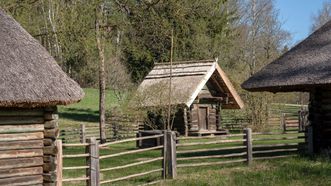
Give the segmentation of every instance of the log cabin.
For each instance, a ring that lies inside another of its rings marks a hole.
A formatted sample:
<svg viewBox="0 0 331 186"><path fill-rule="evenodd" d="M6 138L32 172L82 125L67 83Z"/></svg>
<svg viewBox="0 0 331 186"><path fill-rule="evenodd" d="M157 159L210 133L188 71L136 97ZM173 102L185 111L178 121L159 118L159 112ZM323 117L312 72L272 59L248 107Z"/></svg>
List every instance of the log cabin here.
<svg viewBox="0 0 331 186"><path fill-rule="evenodd" d="M242 88L251 91L266 91L275 93L280 92L308 92L310 96L309 104L308 108L309 112L308 118L309 122L306 135L307 135L308 149L311 154L318 153L331 148L331 63L331 20L324 25L301 42L277 59L264 67L258 72L251 77L242 84Z"/></svg>
<svg viewBox="0 0 331 186"><path fill-rule="evenodd" d="M84 93L78 84L64 73L53 58L39 42L35 39L25 30L10 16L0 9L0 185L56 185L56 165L55 158L57 155L57 150L55 143L58 133L58 124L57 105L65 105L77 102L82 99Z"/></svg>
<svg viewBox="0 0 331 186"><path fill-rule="evenodd" d="M224 133L221 123L220 109L241 109L243 106L243 102L227 76L218 64L217 60L201 60L199 61L186 61L174 62L171 68L168 62L156 64L154 68L148 74L140 85L138 91L141 95L141 106L149 108L154 108L167 107L170 101L173 109L175 109L174 120L172 129L177 131L183 135L198 135ZM169 93L170 89L169 83L170 78L170 68L171 70L171 97Z"/></svg>

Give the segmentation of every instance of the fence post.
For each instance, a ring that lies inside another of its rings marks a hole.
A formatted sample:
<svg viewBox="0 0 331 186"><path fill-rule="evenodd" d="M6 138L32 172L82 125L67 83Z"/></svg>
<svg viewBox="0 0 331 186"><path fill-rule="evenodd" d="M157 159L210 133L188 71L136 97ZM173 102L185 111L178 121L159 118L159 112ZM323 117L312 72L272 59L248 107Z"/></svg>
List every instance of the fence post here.
<svg viewBox="0 0 331 186"><path fill-rule="evenodd" d="M175 132L171 131L166 131L166 150L167 174L167 178L174 179L176 178L177 174L177 170L176 153L176 136Z"/></svg>
<svg viewBox="0 0 331 186"><path fill-rule="evenodd" d="M282 113L281 116L281 124L283 129L283 133L286 133L286 113Z"/></svg>
<svg viewBox="0 0 331 186"><path fill-rule="evenodd" d="M85 138L86 134L86 131L85 124L81 124L80 127L80 141L81 143L85 143L86 141L86 136Z"/></svg>
<svg viewBox="0 0 331 186"><path fill-rule="evenodd" d="M62 173L63 161L62 157L63 159L62 142L61 140L56 140L55 144L58 150L58 152L56 156L57 167L56 171L57 169L56 176L56 186L62 186Z"/></svg>
<svg viewBox="0 0 331 186"><path fill-rule="evenodd" d="M306 137L308 148L307 146L308 153L309 155L313 155L314 153L314 146L313 142L314 144L313 135L313 128L312 126L308 126L307 128L307 132L305 134L309 135L307 137L307 139Z"/></svg>
<svg viewBox="0 0 331 186"><path fill-rule="evenodd" d="M100 170L99 163L99 148L98 143L95 137L92 138L88 139L87 138L87 143L89 143L89 144L86 148L87 153L89 153L89 155L87 158L87 162L89 166L89 167L87 170L86 176L90 178L87 181L87 185L90 186L99 186L100 184L100 179L99 174Z"/></svg>
<svg viewBox="0 0 331 186"><path fill-rule="evenodd" d="M250 165L251 165L253 160L253 156L252 151L253 153L252 138L252 132L251 128L245 128L244 131L245 134L244 139L245 139L244 144L246 147L247 157L246 155L247 160L247 164Z"/></svg>
<svg viewBox="0 0 331 186"><path fill-rule="evenodd" d="M162 136L163 141L163 145L162 154L163 158L162 163L162 178L165 179L166 179L167 166L166 162L167 164L167 146L168 148L167 141L167 132L165 129L163 132L163 138Z"/></svg>

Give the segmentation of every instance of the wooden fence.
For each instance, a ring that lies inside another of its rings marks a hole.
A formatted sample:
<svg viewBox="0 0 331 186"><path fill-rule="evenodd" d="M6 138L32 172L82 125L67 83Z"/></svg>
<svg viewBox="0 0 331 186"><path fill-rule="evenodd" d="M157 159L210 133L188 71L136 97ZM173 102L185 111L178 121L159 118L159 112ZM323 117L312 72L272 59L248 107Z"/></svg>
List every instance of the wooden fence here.
<svg viewBox="0 0 331 186"><path fill-rule="evenodd" d="M178 137L176 137L175 132L169 131L165 131L161 134L152 136L133 138L101 144L94 138L88 139L86 143L66 144L59 145L60 153L62 150L61 146L68 148L80 148L80 153L71 153L79 150L72 150L70 154L63 153L58 162L62 162L69 165L62 168L63 171L71 170L75 170L75 174L71 177L67 173L64 179L60 177L57 179L65 183L70 182L85 181L87 185L100 185L109 184L122 181L126 181L135 178L153 174L156 180L149 181L148 184L156 183L167 178L171 179L177 177L177 169L182 168L191 167L221 165L237 163L245 163L250 164L256 160L280 158L295 156L299 150L305 150L305 138L304 134L299 132L261 133L253 133L249 128L240 134L230 134L222 136ZM131 148L123 151L122 146L134 145L136 141L150 140L151 139L159 140L163 142L157 146L139 149L140 148ZM73 163L65 159L82 158L81 164L71 165ZM124 157L129 155L132 155L127 159ZM141 155L142 159L135 159ZM123 177L123 173L128 174Z"/></svg>

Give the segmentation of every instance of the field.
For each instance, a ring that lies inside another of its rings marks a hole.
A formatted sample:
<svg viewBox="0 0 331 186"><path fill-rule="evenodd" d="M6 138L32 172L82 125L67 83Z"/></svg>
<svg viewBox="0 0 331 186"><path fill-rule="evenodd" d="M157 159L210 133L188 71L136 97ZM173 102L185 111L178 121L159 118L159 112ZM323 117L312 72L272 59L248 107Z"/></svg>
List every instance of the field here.
<svg viewBox="0 0 331 186"><path fill-rule="evenodd" d="M318 158L312 159L308 157L295 156L295 157L271 160L257 160L249 167L244 163L237 163L229 165L208 166L193 168L178 168L178 179L162 181L159 185L216 185L269 185L273 186L290 185L331 185L331 164L328 158ZM76 127L81 123L92 123L97 124L98 120L98 91L94 89L85 89L86 97L79 103L59 108L60 118L60 128ZM148 158L155 158L161 155L161 150L156 150L145 152L134 155L126 155L113 158L100 160L101 169L104 168L112 167L144 160ZM101 173L101 179L111 179L123 176L153 169L160 168L161 161L157 161L143 166L135 166L130 168L111 171L106 171ZM152 181L160 178L160 172L133 179L129 181L121 181L111 185L137 185ZM101 155L115 153L135 149L135 143L129 143L119 144L104 148L99 151ZM64 167L79 166L84 166L85 158L71 158L69 159L64 159ZM85 170L64 170L64 178L73 177L79 177L85 175ZM85 152L84 148L63 148L65 154L76 154ZM116 99L110 90L107 94L107 105L108 109L112 105L116 105ZM77 182L69 183L67 182L63 185L84 185L84 182ZM216 145L209 145L208 148L214 148ZM292 109L297 106L291 106Z"/></svg>

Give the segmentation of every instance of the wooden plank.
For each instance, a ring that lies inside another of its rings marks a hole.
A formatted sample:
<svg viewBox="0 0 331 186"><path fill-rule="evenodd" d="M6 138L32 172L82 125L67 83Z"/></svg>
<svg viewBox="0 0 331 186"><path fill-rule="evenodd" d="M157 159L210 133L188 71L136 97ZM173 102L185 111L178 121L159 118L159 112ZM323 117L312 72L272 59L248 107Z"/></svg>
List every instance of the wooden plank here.
<svg viewBox="0 0 331 186"><path fill-rule="evenodd" d="M84 177L72 178L63 179L62 182L71 182L84 181L88 181L89 179L89 177L85 177L84 175Z"/></svg>
<svg viewBox="0 0 331 186"><path fill-rule="evenodd" d="M252 137L252 130L250 128L246 128L245 130L244 128L244 132L246 135L244 137L245 140L244 145L246 145L246 152L247 164L250 165L252 164L253 159L253 155L252 150L253 152Z"/></svg>
<svg viewBox="0 0 331 186"><path fill-rule="evenodd" d="M23 168L7 169L4 169L0 170L0 179L13 177L18 176L36 175L40 175L43 174L43 170L41 166L37 167L33 167Z"/></svg>
<svg viewBox="0 0 331 186"><path fill-rule="evenodd" d="M136 174L134 174L127 176L114 179L110 180L101 181L100 184L112 183L115 182L125 180L132 178L133 178L146 175L153 173L162 171L164 169L157 169L149 171L148 171Z"/></svg>
<svg viewBox="0 0 331 186"><path fill-rule="evenodd" d="M26 176L16 177L6 178L0 179L0 185L17 186L26 185L39 184L43 183L43 176L41 175L34 175L30 176Z"/></svg>
<svg viewBox="0 0 331 186"><path fill-rule="evenodd" d="M225 161L213 162L197 163L180 164L177 165L178 168L189 167L205 166L218 165L228 164L233 163L246 162L246 159L241 159L237 160Z"/></svg>
<svg viewBox="0 0 331 186"><path fill-rule="evenodd" d="M25 150L8 150L0 151L0 159L13 158L17 158L32 157L36 157L43 156L43 150L41 149L27 149Z"/></svg>
<svg viewBox="0 0 331 186"><path fill-rule="evenodd" d="M157 157L159 158L154 158L147 160L142 161L129 164L123 165L124 166L119 166L115 167L107 168L100 169L100 172L115 170L126 168L139 165L145 164L161 160L163 160L163 157Z"/></svg>
<svg viewBox="0 0 331 186"><path fill-rule="evenodd" d="M245 141L241 139L238 140L219 140L207 142L195 142L189 143L177 144L177 147L186 146L204 145L211 144L227 143L241 142Z"/></svg>
<svg viewBox="0 0 331 186"><path fill-rule="evenodd" d="M264 150L254 151L253 154L262 154L267 153L282 152L289 152L298 151L298 148L294 148L290 149L278 149L268 150Z"/></svg>
<svg viewBox="0 0 331 186"><path fill-rule="evenodd" d="M284 158L295 157L298 155L284 155L280 156L275 156L261 157L256 157L253 159L258 160L273 159Z"/></svg>
<svg viewBox="0 0 331 186"><path fill-rule="evenodd" d="M233 153L221 155L213 155L201 156L185 157L181 158L177 158L178 161L192 160L201 159L205 159L220 158L236 157L238 157L243 156L248 154L245 152L241 152L243 153Z"/></svg>
<svg viewBox="0 0 331 186"><path fill-rule="evenodd" d="M128 142L133 141L148 139L158 138L163 137L164 134L160 134L160 135L147 136L138 138L134 138L122 140L111 142L98 145L101 147L112 145L115 144Z"/></svg>
<svg viewBox="0 0 331 186"><path fill-rule="evenodd" d="M102 159L114 157L120 156L124 155L137 153L142 152L144 152L152 150L159 149L163 148L163 145L159 145L161 146L158 146L147 148L135 150L127 151L119 153L107 155L101 156L98 158Z"/></svg>
<svg viewBox="0 0 331 186"><path fill-rule="evenodd" d="M44 136L43 132L35 132L33 133L20 133L19 135L17 134L0 134L0 142L10 141L14 141L31 140L40 139L44 138Z"/></svg>
<svg viewBox="0 0 331 186"><path fill-rule="evenodd" d="M41 117L35 117L21 116L18 116L14 117L1 117L0 121L0 125L7 125L11 124L15 125L24 124L42 124L44 123L44 119Z"/></svg>
<svg viewBox="0 0 331 186"><path fill-rule="evenodd" d="M56 170L56 180L57 186L62 186L63 174L62 172L63 168L63 154L62 141L60 140L56 140L55 144L58 150L58 152L56 156L57 169Z"/></svg>
<svg viewBox="0 0 331 186"><path fill-rule="evenodd" d="M63 170L76 170L87 169L90 167L88 166L75 166L73 167L62 167Z"/></svg>
<svg viewBox="0 0 331 186"><path fill-rule="evenodd" d="M177 150L177 154L191 153L202 152L220 151L224 150L228 150L243 149L247 147L245 146L234 146L236 147L231 147L215 148L210 148L202 149L198 148L200 149L188 150Z"/></svg>
<svg viewBox="0 0 331 186"><path fill-rule="evenodd" d="M40 132L44 130L44 125L42 124L28 124L26 125L0 125L0 134L18 133L31 132Z"/></svg>
<svg viewBox="0 0 331 186"><path fill-rule="evenodd" d="M24 167L41 166L43 165L43 157L35 157L33 158L23 158L5 159L0 159L0 170L4 169L19 168Z"/></svg>
<svg viewBox="0 0 331 186"><path fill-rule="evenodd" d="M4 142L0 142L0 151L5 150L10 150L17 149L15 150L24 149L31 149L42 148L44 146L43 141L44 140L29 140L27 141L14 141Z"/></svg>
<svg viewBox="0 0 331 186"><path fill-rule="evenodd" d="M84 157L88 157L91 155L89 153L85 153L83 154L69 154L63 155L63 158L75 158Z"/></svg>
<svg viewBox="0 0 331 186"><path fill-rule="evenodd" d="M89 180L87 180L87 185L92 186L99 186L100 184L100 175L99 154L99 146L97 141L96 138L91 138L86 141L90 144L87 150L90 155L87 160L89 166L90 166L86 174L87 174L86 177L89 177Z"/></svg>

